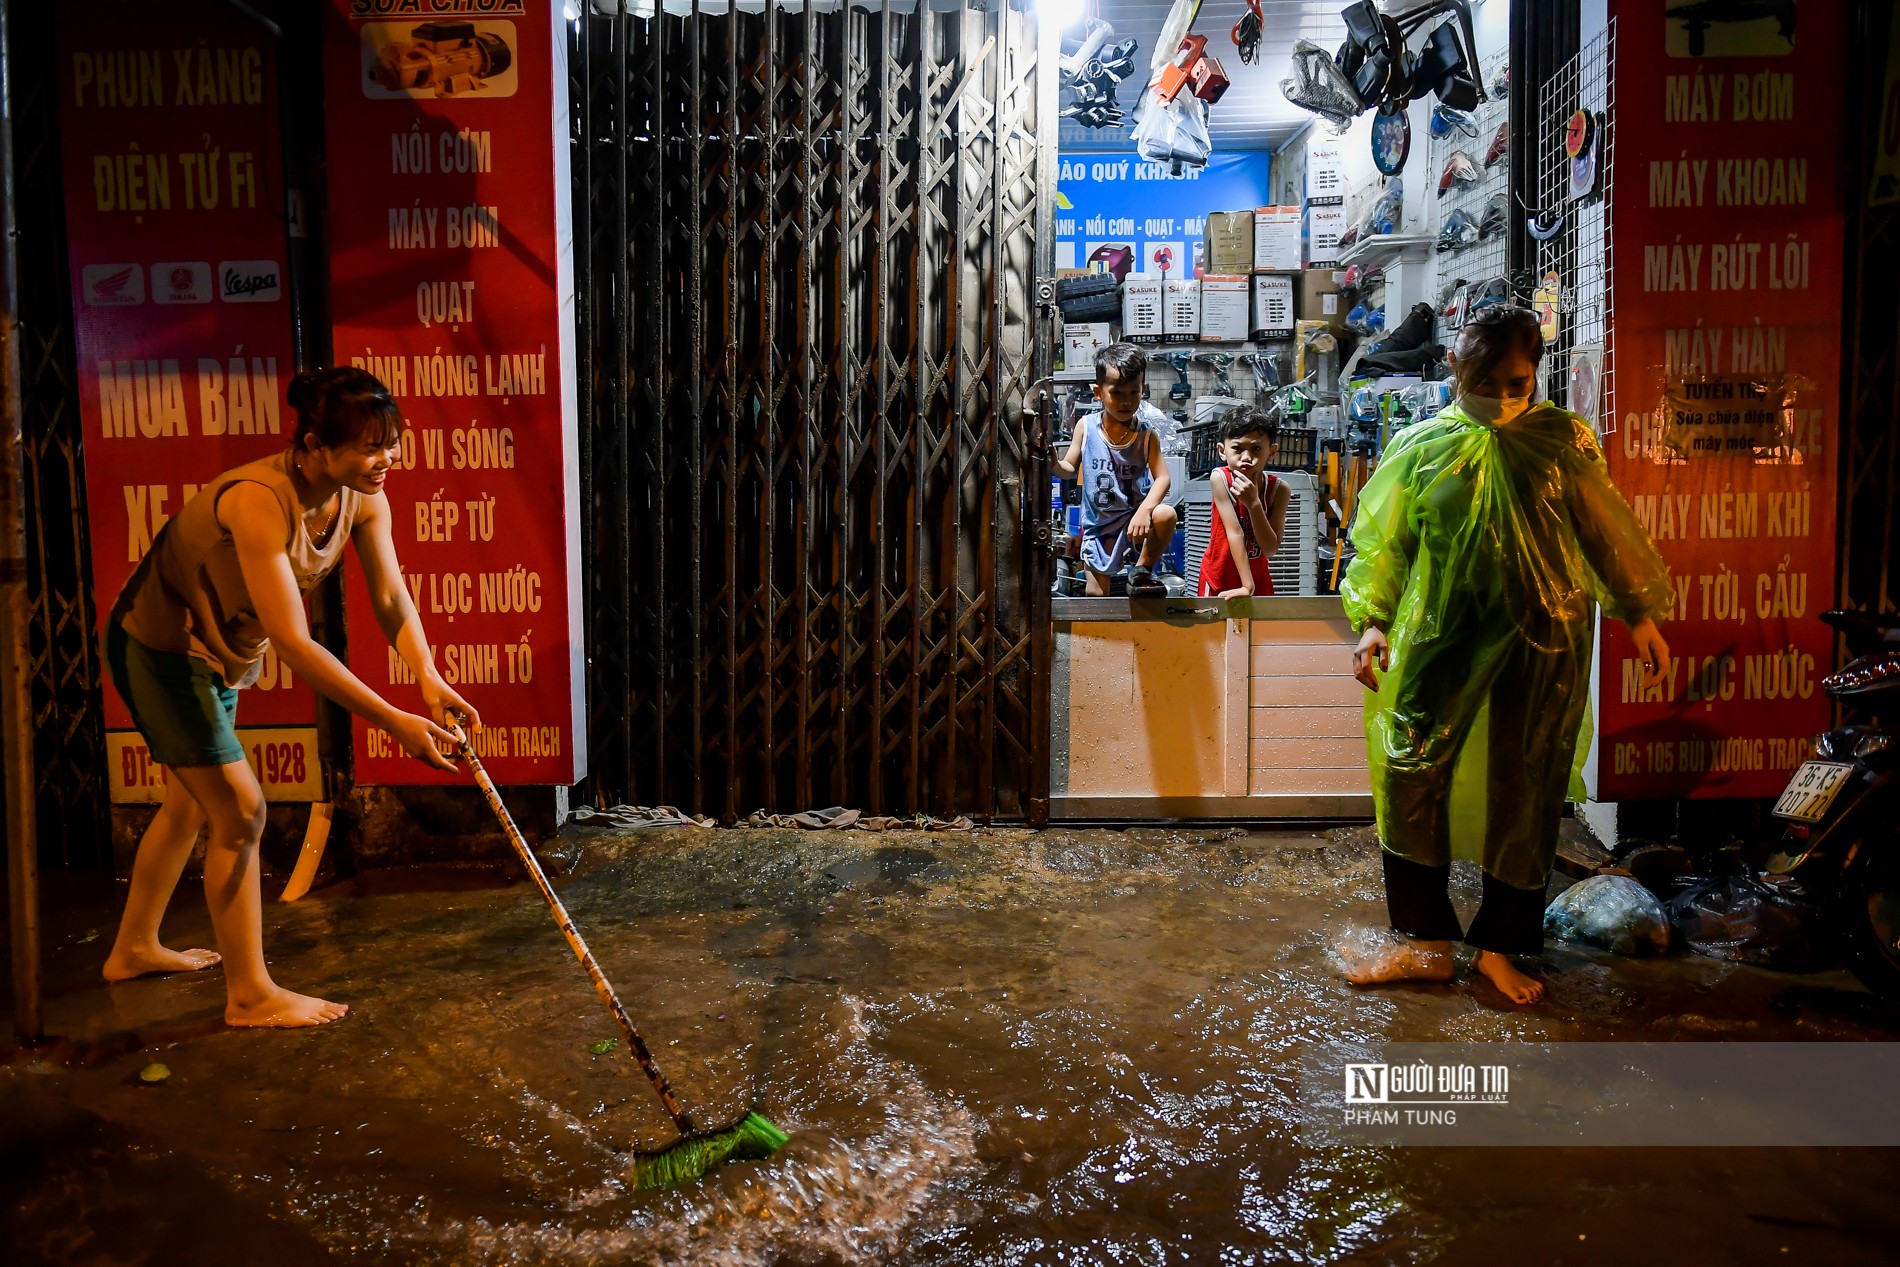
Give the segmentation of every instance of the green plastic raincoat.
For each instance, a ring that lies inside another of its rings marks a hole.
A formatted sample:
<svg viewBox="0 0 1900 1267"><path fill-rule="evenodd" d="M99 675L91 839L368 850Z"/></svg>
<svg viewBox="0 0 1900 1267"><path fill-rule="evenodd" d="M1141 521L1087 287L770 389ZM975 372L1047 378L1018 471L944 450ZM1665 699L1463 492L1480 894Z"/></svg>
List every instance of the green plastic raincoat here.
<svg viewBox="0 0 1900 1267"><path fill-rule="evenodd" d="M1376 621L1386 627L1392 656L1378 692L1366 694L1367 739L1380 838L1385 849L1424 865L1443 865L1452 857L1452 840L1496 879L1520 889L1540 888L1548 878L1573 757L1587 707L1594 602L1630 625L1666 615L1673 601L1667 569L1630 507L1611 483L1592 429L1579 415L1540 404L1499 427L1481 424L1455 403L1432 419L1412 425L1394 437L1362 494L1351 535L1356 551L1341 590L1355 632Z"/></svg>

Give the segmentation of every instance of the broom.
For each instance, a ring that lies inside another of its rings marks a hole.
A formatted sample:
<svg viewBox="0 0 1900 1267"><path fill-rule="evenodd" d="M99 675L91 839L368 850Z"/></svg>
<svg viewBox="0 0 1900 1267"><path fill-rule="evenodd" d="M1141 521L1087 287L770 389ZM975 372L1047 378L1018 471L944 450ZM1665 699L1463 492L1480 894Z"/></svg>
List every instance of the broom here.
<svg viewBox="0 0 1900 1267"><path fill-rule="evenodd" d="M463 738L459 752L554 916L557 923L655 1089L682 1138L661 1150L636 1154L630 1178L637 1189L653 1189L693 1182L727 1161L767 1160L789 1139L786 1134L758 1112L749 1110L736 1123L716 1129L700 1129L683 1109L647 1047L502 802L499 795L467 738Z"/></svg>

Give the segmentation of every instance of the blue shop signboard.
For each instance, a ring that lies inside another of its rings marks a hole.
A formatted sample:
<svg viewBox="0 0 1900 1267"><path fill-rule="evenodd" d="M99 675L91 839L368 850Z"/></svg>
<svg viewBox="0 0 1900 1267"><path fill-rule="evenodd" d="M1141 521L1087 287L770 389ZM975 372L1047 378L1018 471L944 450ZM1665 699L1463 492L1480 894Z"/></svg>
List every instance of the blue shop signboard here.
<svg viewBox="0 0 1900 1267"><path fill-rule="evenodd" d="M1130 154L1078 153L1062 156L1059 175L1056 262L1059 268L1086 268L1093 256L1108 259L1125 250L1137 271L1173 277L1200 276L1206 217L1212 212L1248 210L1269 203L1271 152L1262 150L1215 153L1203 169L1184 169L1180 177L1171 174L1166 164L1143 161Z"/></svg>

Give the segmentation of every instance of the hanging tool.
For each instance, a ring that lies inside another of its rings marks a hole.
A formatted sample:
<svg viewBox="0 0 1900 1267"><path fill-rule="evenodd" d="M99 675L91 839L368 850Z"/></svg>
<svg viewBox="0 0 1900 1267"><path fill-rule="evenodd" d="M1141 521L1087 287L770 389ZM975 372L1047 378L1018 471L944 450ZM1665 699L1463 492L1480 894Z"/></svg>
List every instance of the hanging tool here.
<svg viewBox="0 0 1900 1267"><path fill-rule="evenodd" d="M1248 10L1232 29L1231 35L1243 64L1253 64L1257 56L1263 30L1264 16L1260 0L1247 0Z"/></svg>
<svg viewBox="0 0 1900 1267"><path fill-rule="evenodd" d="M1155 85L1156 96L1163 102L1172 102L1186 87L1195 98L1211 105L1219 101L1229 85L1229 81L1219 60L1206 54L1206 37L1192 34L1184 37L1176 57L1163 66Z"/></svg>
<svg viewBox="0 0 1900 1267"><path fill-rule="evenodd" d="M1169 394L1171 401L1184 402L1192 397L1193 392L1188 376L1188 368L1192 357L1188 352L1179 350L1163 354L1163 358L1177 373L1177 381L1170 386Z"/></svg>
<svg viewBox="0 0 1900 1267"><path fill-rule="evenodd" d="M535 882L562 932L658 1094L682 1138L662 1150L636 1156L631 1179L638 1188L651 1189L692 1182L729 1160L766 1160L788 1141L789 1136L760 1114L751 1110L733 1124L714 1130L700 1130L679 1103L614 990L605 977L506 808L467 737L463 737L458 754L466 764L531 879Z"/></svg>
<svg viewBox="0 0 1900 1267"><path fill-rule="evenodd" d="M1200 352L1193 355L1192 360L1214 367L1216 381L1216 393L1230 397L1235 395L1234 385L1229 375L1229 370L1237 359L1234 354L1222 352Z"/></svg>
<svg viewBox="0 0 1900 1267"><path fill-rule="evenodd" d="M1275 391L1281 384L1277 361L1272 354L1262 352L1246 353L1239 359L1252 370L1256 383L1256 393Z"/></svg>

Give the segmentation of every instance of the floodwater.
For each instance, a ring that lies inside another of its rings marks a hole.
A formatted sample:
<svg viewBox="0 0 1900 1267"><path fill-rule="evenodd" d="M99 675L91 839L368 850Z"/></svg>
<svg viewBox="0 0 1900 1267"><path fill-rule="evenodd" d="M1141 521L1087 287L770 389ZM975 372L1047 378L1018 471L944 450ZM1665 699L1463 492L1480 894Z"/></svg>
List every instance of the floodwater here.
<svg viewBox="0 0 1900 1267"><path fill-rule="evenodd" d="M1339 982L1326 953L1343 928L1382 920L1377 858L1363 828L1318 835L1152 830L897 834L671 830L622 835L590 832L562 895L686 1103L709 1122L755 1105L794 1136L770 1163L728 1166L692 1189L639 1194L623 1182L629 1150L667 1143L671 1128L626 1050L594 1051L616 1032L532 888L477 871L379 874L267 912L267 943L279 979L353 1004L342 1024L291 1033L225 1031L216 973L106 987L96 982L115 911L102 901L55 912L49 933L49 1030L65 1040L0 1065L0 1257L10 1264L436 1263L455 1264L1141 1264L1891 1261L1900 1233L1894 1150L1314 1148L1302 1144L1299 1054L1315 1045L1410 1040L1891 1039L1891 1023L1841 976L1795 979L1688 957L1645 962L1553 949L1548 1003L1516 1010L1483 981L1362 992ZM167 931L173 944L203 943L203 900L186 887ZM172 1071L156 1086L136 1078L154 1060Z"/></svg>

